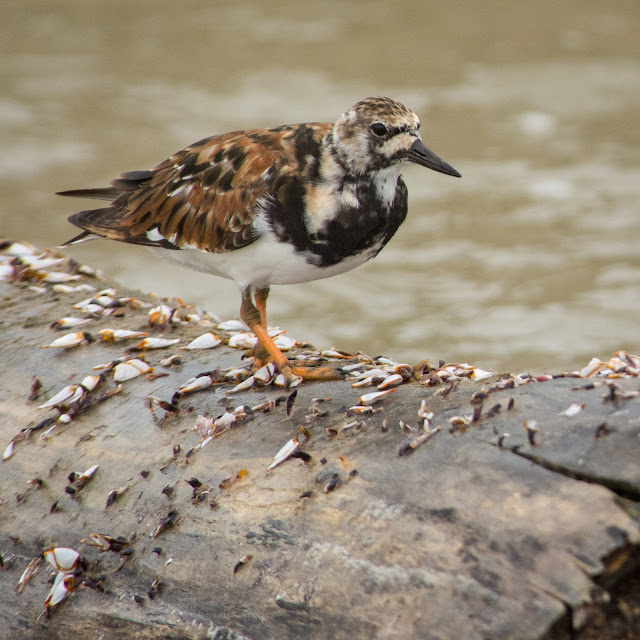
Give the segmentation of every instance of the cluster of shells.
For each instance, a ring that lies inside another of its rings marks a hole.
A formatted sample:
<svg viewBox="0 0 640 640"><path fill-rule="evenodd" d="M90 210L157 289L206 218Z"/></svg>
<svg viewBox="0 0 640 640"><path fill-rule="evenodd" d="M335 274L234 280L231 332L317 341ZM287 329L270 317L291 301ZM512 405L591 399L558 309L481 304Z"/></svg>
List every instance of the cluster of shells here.
<svg viewBox="0 0 640 640"><path fill-rule="evenodd" d="M252 349L257 339L240 320L221 321L213 315L175 300L175 305L163 303L157 305L131 296L119 296L116 289L98 287L102 275L90 266L82 265L48 250L42 251L27 243L0 241L0 281L27 283L28 289L40 294L51 292L59 295L87 293L87 297L70 305L71 312L52 323L50 328L66 333L44 344L40 348L69 350L100 342L122 344L127 353L111 361L97 364L80 382L63 387L37 408L56 412L33 427L22 429L5 448L3 460L12 456L17 442L29 438L34 431L42 431L41 438L49 438L57 425L69 423L76 415L120 392L124 383L140 376L152 379L166 375L162 370L180 363L185 354L191 351L215 348L222 344L239 349ZM269 333L282 351L298 350L292 359L306 365L330 363L342 372L354 388L370 388L347 413L354 414L373 413L376 405L399 386L409 382L418 382L426 386L451 385L466 378L479 381L491 378L496 374L466 363L440 363L436 366L426 362L414 367L385 357L372 358L362 353L352 354L332 349L320 351L309 349L277 328L269 328ZM147 400L151 409L175 410L181 396L219 385L234 385L226 391L231 394L271 385L285 387L287 382L271 362L251 373L249 362L243 366L205 372L180 384L170 402L151 397ZM594 358L581 370L559 375L565 376L609 378L640 375L640 358L619 350L608 362ZM143 329L137 328L109 327L91 331L92 324L110 317L120 322L127 308L147 311L147 326ZM201 326L205 332L184 344L182 338L169 338L158 334L179 325ZM520 374L515 376L502 376L494 385L505 387L550 379L556 376ZM163 358L153 367L145 358L148 351L173 349L180 350ZM110 377L116 385L104 392L101 387ZM220 432L216 427L203 435L203 441ZM288 386L296 387L302 380L295 376Z"/></svg>

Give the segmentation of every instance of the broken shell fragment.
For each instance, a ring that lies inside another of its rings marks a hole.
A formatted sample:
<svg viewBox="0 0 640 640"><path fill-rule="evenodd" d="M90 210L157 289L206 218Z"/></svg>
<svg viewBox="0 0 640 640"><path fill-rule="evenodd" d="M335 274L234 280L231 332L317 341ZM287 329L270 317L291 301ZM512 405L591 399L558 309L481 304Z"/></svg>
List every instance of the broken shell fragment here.
<svg viewBox="0 0 640 640"><path fill-rule="evenodd" d="M70 572L74 571L77 565L80 555L78 552L71 548L60 547L44 551L44 558L52 567L58 571L65 572Z"/></svg>
<svg viewBox="0 0 640 640"><path fill-rule="evenodd" d="M113 370L113 377L115 381L120 382L129 380L146 373L152 372L153 368L149 364L142 360L138 359L133 359L117 364Z"/></svg>
<svg viewBox="0 0 640 640"><path fill-rule="evenodd" d="M55 340L51 343L47 345L44 345L40 348L62 348L67 349L86 344L92 341L93 339L87 332L73 332L65 335Z"/></svg>
<svg viewBox="0 0 640 640"><path fill-rule="evenodd" d="M192 350L203 349L209 349L219 345L223 340L211 332L207 332L190 342L184 349Z"/></svg>

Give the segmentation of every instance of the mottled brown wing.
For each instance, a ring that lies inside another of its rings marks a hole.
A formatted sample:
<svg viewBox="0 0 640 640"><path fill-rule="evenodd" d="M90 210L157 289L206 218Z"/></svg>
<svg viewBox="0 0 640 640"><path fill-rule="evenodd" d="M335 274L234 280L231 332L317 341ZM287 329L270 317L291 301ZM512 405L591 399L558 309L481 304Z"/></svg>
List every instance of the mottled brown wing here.
<svg viewBox="0 0 640 640"><path fill-rule="evenodd" d="M64 195L111 200L111 206L76 213L68 219L86 232L69 242L85 239L90 234L131 243L177 249L187 246L211 252L230 251L247 245L257 239L259 233L253 224L261 204L274 203L282 199L289 183L297 177L304 179L304 168L308 163L305 149L300 149L300 139L318 148L321 139L330 129L331 125L326 123L310 124L234 132L204 139L180 151L150 171L136 171L123 174L104 189L88 189L60 192Z"/></svg>

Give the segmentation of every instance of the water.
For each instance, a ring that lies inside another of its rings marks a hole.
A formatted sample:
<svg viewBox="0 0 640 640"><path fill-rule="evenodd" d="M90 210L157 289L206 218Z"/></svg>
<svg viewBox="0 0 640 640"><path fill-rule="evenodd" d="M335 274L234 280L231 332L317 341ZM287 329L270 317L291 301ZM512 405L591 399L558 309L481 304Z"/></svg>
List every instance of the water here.
<svg viewBox="0 0 640 640"><path fill-rule="evenodd" d="M333 120L354 102L369 95L388 95L404 101L421 115L424 142L463 174L460 181L413 166L405 174L410 196L409 218L378 258L355 271L328 280L272 289L270 322L287 327L290 335L319 345L387 354L413 363L424 358L466 361L495 370L565 370L582 366L594 355L606 358L619 348L639 352L640 262L640 126L639 4L637 0L516 3L493 0L478 2L261 2L229 3L188 0L181 2L68 1L4 1L0 10L0 234L52 247L75 234L65 217L89 203L52 197L55 190L104 185L123 170L148 168L200 137L234 129L312 120ZM231 282L179 270L140 248L101 241L70 248L67 253L134 287L191 300L224 318L238 316L239 295Z"/></svg>

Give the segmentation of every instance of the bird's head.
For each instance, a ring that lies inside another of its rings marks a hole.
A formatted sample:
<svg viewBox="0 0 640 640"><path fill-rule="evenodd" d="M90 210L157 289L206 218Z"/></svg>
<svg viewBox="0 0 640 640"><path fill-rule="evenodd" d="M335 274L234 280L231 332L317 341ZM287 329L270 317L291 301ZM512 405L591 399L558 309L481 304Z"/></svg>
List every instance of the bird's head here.
<svg viewBox="0 0 640 640"><path fill-rule="evenodd" d="M429 150L422 141L419 134L420 122L418 116L400 102L384 97L372 97L360 101L340 116L334 125L331 134L332 146L340 162L348 172L357 175L363 175L369 172L387 168L405 162L412 162L449 175L461 177L456 170Z"/></svg>

